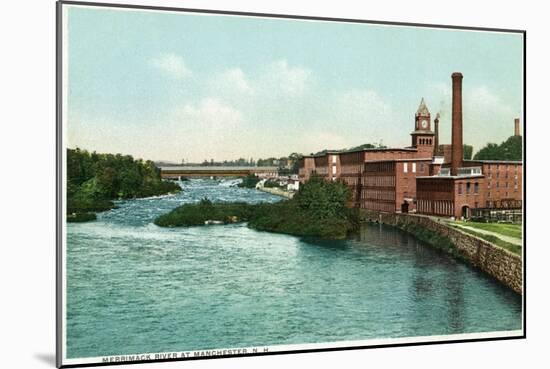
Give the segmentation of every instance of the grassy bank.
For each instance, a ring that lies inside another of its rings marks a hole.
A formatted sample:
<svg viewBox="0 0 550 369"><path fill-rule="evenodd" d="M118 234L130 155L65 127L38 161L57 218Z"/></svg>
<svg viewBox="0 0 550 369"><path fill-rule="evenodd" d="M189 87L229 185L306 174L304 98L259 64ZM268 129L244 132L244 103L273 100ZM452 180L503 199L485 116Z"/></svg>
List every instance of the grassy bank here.
<svg viewBox="0 0 550 369"><path fill-rule="evenodd" d="M429 244L435 248L441 250L454 256L463 259L459 252L458 252L450 239L435 232L416 224L406 223L400 223L395 226L413 235L420 240ZM458 227L454 227L461 231L475 236L485 240L495 245L503 248L515 254L521 255L521 246L516 245L502 240L495 236L482 234L473 230ZM472 222L466 223L469 227L472 223Z"/></svg>
<svg viewBox="0 0 550 369"><path fill-rule="evenodd" d="M213 203L207 199L195 204L185 204L154 220L156 225L164 227L171 227L203 225L210 220L224 223L243 222L248 222L248 226L258 230L302 236L308 236L329 239L342 239L359 227L359 215L357 209L350 209L344 206L349 199L350 193L346 186L340 183L331 183L319 178L314 177L302 187L293 199L274 203L251 204L241 203Z"/></svg>
<svg viewBox="0 0 550 369"><path fill-rule="evenodd" d="M462 228L458 228L459 230L470 234L485 240L516 254L521 255L521 246L510 243L503 240L497 237L492 235L488 235L477 232L473 230ZM467 223L469 227L472 223Z"/></svg>
<svg viewBox="0 0 550 369"><path fill-rule="evenodd" d="M492 232L506 236L515 238L520 239L522 238L522 228L521 224L501 223L491 223L471 222L467 222L457 221L456 224L467 226L473 228Z"/></svg>

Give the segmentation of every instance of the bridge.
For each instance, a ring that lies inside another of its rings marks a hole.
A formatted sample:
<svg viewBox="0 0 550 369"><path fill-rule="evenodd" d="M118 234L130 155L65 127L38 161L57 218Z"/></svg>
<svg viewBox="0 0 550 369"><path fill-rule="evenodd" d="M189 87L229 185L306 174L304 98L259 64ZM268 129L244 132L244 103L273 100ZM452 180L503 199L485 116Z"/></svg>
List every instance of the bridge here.
<svg viewBox="0 0 550 369"><path fill-rule="evenodd" d="M161 177L167 179L179 179L182 177L244 177L252 174L261 177L276 177L278 174L278 167L264 167L242 166L160 166L161 172Z"/></svg>

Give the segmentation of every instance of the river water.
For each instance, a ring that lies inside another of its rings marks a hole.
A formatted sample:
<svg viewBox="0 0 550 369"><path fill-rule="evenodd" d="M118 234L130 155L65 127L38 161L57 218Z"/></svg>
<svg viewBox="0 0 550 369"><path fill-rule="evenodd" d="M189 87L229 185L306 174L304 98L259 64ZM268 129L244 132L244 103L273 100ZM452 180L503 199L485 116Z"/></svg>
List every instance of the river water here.
<svg viewBox="0 0 550 369"><path fill-rule="evenodd" d="M278 197L254 190L226 187L213 180L193 180L182 183L184 191L174 196L119 202L119 208L100 214L96 222L67 224L67 358L76 358L154 352L185 351L204 349L330 342L353 340L500 331L521 329L521 298L482 273L433 249L400 230L378 225L365 225L358 235L342 241L322 241L251 230L244 224L222 225L181 228L159 228L152 223L154 218L183 203L195 202L204 197L214 200L260 202L281 201Z"/></svg>

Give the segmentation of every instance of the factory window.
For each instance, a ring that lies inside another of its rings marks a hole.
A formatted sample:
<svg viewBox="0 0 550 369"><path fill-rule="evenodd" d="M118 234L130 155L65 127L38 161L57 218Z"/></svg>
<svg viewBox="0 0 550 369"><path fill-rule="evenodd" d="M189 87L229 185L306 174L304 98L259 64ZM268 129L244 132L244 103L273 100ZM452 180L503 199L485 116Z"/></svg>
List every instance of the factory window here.
<svg viewBox="0 0 550 369"><path fill-rule="evenodd" d="M412 163L412 172L415 173L416 171L416 163Z"/></svg>
<svg viewBox="0 0 550 369"><path fill-rule="evenodd" d="M499 182L497 182L496 185L497 188L501 187L499 186Z"/></svg>
<svg viewBox="0 0 550 369"><path fill-rule="evenodd" d="M458 194L462 194L462 185L460 182L458 185Z"/></svg>
<svg viewBox="0 0 550 369"><path fill-rule="evenodd" d="M403 165L403 172L406 173L408 172L408 163L405 162Z"/></svg>
<svg viewBox="0 0 550 369"><path fill-rule="evenodd" d="M336 156L332 156L332 163L336 164L337 160L337 157Z"/></svg>
<svg viewBox="0 0 550 369"><path fill-rule="evenodd" d="M470 193L471 183L469 182L467 182L466 187L466 193L468 194Z"/></svg>
<svg viewBox="0 0 550 369"><path fill-rule="evenodd" d="M424 170L424 164L422 163L420 163L420 172L423 172Z"/></svg>
<svg viewBox="0 0 550 369"><path fill-rule="evenodd" d="M479 193L479 183L476 182L474 185L474 193L477 194Z"/></svg>
<svg viewBox="0 0 550 369"><path fill-rule="evenodd" d="M488 192L488 196L490 199L491 195L491 192Z"/></svg>
<svg viewBox="0 0 550 369"><path fill-rule="evenodd" d="M333 166L332 169L332 174L335 175L337 170L336 166Z"/></svg>

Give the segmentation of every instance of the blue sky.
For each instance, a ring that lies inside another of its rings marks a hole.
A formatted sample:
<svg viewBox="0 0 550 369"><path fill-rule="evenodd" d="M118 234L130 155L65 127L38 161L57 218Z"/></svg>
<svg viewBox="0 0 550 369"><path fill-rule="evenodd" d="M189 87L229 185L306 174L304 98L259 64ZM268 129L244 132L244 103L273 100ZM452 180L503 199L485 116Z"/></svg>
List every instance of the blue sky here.
<svg viewBox="0 0 550 369"><path fill-rule="evenodd" d="M464 76L464 141L478 149L488 142L501 142L513 133L513 119L522 115L522 36L518 34L432 29L427 28L177 13L107 9L70 6L68 14L68 145L102 152L124 153L152 160L193 161L282 156L293 152L308 153L327 148L346 148L369 142L379 142L394 147L409 146L415 111L423 96L432 114L441 113L441 143L450 143L451 73L459 70Z"/></svg>

